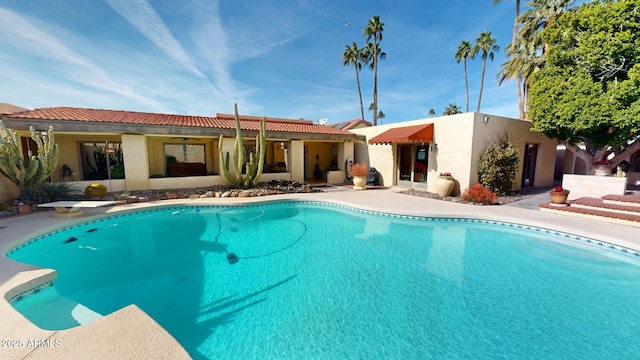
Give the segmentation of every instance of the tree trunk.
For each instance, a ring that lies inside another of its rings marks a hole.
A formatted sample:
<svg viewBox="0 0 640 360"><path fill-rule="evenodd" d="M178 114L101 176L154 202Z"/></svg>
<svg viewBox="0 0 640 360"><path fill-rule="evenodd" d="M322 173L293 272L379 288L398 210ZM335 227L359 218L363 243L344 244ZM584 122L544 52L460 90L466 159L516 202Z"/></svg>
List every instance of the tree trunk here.
<svg viewBox="0 0 640 360"><path fill-rule="evenodd" d="M356 74L356 78L358 91L360 104L362 121L363 120L365 120L363 107L363 103L361 91L361 88L359 80L359 73L357 63L355 66Z"/></svg>
<svg viewBox="0 0 640 360"><path fill-rule="evenodd" d="M482 98L483 84L485 72L486 62L486 57L487 55L483 53L482 63L482 67L481 78L479 95L478 97L477 112L480 112L481 98Z"/></svg>
<svg viewBox="0 0 640 360"><path fill-rule="evenodd" d="M468 84L467 65L466 58L465 56L463 66L464 64L464 76L465 80L466 100L466 112L469 112L469 89Z"/></svg>

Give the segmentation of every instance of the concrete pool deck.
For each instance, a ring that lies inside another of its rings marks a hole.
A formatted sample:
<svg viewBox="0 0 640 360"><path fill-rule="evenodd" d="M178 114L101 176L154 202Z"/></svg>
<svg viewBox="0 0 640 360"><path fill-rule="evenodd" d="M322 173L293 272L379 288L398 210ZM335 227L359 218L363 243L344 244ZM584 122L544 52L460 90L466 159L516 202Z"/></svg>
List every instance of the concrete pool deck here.
<svg viewBox="0 0 640 360"><path fill-rule="evenodd" d="M106 208L86 209L84 218L55 218L51 216L52 212L41 212L13 217L0 220L0 293L4 296L0 301L0 359L25 359L110 358L124 359L157 358L186 359L190 357L180 344L152 319L136 306L132 305L88 324L67 330L51 331L40 329L24 317L12 307L8 300L23 292L54 279L56 275L52 270L38 268L13 261L4 256L6 251L27 240L60 227L91 220L95 216L156 206L200 205L228 205L292 199L329 202L368 210L408 215L443 217L460 217L508 222L551 229L594 239L640 252L640 239L637 228L591 220L541 212L537 208L536 204L548 201L546 193L515 203L499 206L478 206L456 203L397 193L402 189L379 189L363 191L355 191L347 187L329 187L322 193L277 195L268 197L183 199L131 204Z"/></svg>

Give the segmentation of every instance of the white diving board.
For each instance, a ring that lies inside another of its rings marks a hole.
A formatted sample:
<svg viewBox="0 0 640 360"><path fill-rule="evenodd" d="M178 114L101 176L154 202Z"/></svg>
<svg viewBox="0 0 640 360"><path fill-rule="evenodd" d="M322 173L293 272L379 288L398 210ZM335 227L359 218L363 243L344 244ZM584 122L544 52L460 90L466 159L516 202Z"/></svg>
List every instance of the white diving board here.
<svg viewBox="0 0 640 360"><path fill-rule="evenodd" d="M82 211L79 210L82 208L96 208L100 207L113 205L117 203L116 201L56 201L58 202L53 202L41 204L38 205L38 207L52 207L56 209L56 214L55 212L54 217L72 217L84 215Z"/></svg>

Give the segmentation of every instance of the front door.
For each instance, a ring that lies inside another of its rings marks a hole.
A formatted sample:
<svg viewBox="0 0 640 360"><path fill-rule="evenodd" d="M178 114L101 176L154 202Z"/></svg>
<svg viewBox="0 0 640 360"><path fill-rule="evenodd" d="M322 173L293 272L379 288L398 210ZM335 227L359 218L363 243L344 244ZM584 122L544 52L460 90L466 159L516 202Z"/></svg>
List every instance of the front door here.
<svg viewBox="0 0 640 360"><path fill-rule="evenodd" d="M538 144L526 144L525 148L522 178L521 185L522 188L534 186L535 172Z"/></svg>
<svg viewBox="0 0 640 360"><path fill-rule="evenodd" d="M426 186L428 162L428 144L424 144L419 146L408 144L399 144L397 147L398 151L397 176L397 182L398 186L416 187Z"/></svg>

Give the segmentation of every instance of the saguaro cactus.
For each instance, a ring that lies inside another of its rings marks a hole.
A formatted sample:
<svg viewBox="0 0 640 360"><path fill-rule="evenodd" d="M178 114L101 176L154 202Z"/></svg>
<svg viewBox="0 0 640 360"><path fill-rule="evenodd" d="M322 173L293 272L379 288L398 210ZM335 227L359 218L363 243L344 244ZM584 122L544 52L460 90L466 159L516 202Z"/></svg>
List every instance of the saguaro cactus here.
<svg viewBox="0 0 640 360"><path fill-rule="evenodd" d="M249 155L249 162L244 164L244 148L242 140L242 135L239 118L237 104L234 104L235 119L236 125L236 135L234 147L234 162L236 165L235 174L231 174L229 168L229 151L224 155L223 146L224 137L220 134L219 143L219 157L222 164L221 168L221 173L228 186L234 187L249 188L257 185L262 174L266 147L266 117L260 121L259 133L256 137L256 151L258 159L256 161L256 156L252 151ZM243 165L246 166L246 176L242 174Z"/></svg>
<svg viewBox="0 0 640 360"><path fill-rule="evenodd" d="M34 186L41 183L50 175L57 166L58 160L58 147L54 139L53 128L51 125L46 135L41 135L36 132L33 127L30 127L31 137L37 144L38 150L37 157L30 152L28 154L30 158L29 165L25 167L24 159L21 154L21 143L16 131L10 130L0 121L0 173L6 177L20 188L24 188Z"/></svg>

